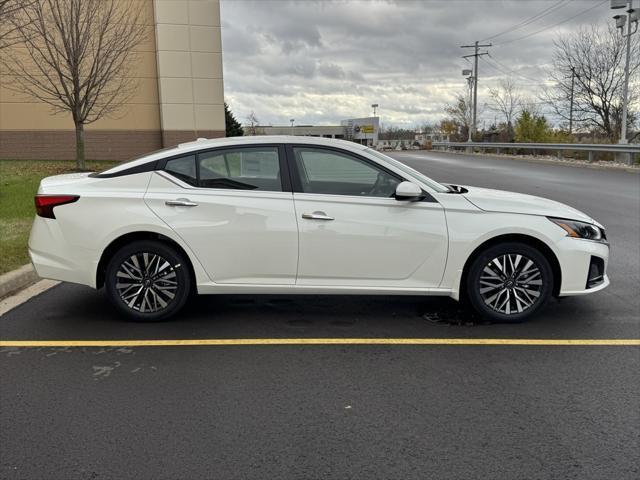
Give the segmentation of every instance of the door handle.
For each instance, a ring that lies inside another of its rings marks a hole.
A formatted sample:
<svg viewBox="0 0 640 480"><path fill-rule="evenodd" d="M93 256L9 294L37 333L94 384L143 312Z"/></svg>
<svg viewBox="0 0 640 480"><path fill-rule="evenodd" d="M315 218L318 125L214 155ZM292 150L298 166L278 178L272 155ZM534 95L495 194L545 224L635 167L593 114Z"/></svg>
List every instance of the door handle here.
<svg viewBox="0 0 640 480"><path fill-rule="evenodd" d="M189 201L188 199L178 199L174 200L169 200L165 202L165 205L170 206L172 206L193 207L198 205L197 203Z"/></svg>
<svg viewBox="0 0 640 480"><path fill-rule="evenodd" d="M325 212L321 211L315 211L312 213L303 213L302 216L303 219L320 220L329 221L334 220L334 217L328 216Z"/></svg>

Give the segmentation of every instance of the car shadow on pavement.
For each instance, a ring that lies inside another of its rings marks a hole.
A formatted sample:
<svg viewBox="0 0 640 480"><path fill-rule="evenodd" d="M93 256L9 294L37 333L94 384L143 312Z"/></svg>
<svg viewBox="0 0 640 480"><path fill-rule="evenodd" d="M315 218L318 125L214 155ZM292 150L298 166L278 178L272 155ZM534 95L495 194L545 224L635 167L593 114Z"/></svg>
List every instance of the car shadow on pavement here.
<svg viewBox="0 0 640 480"><path fill-rule="evenodd" d="M604 314L591 299L570 298L560 301L554 299L537 315L524 324L490 324L456 301L444 297L320 295L210 295L193 297L179 314L165 322L134 323L118 313L109 302L104 292L77 285L61 284L5 314L0 322L0 334L3 338L50 339L63 338L74 339L209 338L330 337L417 337L452 336L554 336L569 335L573 337L589 335L589 328L597 330Z"/></svg>

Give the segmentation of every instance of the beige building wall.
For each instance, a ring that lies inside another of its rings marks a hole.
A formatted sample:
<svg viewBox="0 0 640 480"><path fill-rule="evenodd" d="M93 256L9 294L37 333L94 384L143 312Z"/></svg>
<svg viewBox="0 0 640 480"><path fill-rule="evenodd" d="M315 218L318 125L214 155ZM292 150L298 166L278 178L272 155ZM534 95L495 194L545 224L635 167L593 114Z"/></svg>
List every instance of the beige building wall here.
<svg viewBox="0 0 640 480"><path fill-rule="evenodd" d="M154 0L160 113L164 143L173 143L191 139L196 131L196 136L207 137L219 136L225 130L224 117L220 9L218 1L184 0Z"/></svg>
<svg viewBox="0 0 640 480"><path fill-rule="evenodd" d="M132 81L138 84L136 94L114 114L86 126L86 139L87 159L125 159L200 136L215 137L225 135L219 2L215 0L138 0L144 3L143 26L146 32L145 41L136 48L135 68L130 73ZM51 107L27 95L10 90L6 85L16 81L4 71L0 71L0 158L45 159L71 159L75 157L75 135L73 121L68 113L54 113ZM10 48L25 50L19 45Z"/></svg>

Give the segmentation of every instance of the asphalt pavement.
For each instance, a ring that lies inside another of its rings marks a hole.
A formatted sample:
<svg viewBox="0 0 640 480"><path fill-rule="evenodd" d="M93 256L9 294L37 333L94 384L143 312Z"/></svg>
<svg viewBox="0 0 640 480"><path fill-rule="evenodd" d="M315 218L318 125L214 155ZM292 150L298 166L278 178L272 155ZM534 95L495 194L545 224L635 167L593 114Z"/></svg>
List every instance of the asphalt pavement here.
<svg viewBox="0 0 640 480"><path fill-rule="evenodd" d="M301 345L0 348L0 479L110 479L289 478L438 479L517 478L636 479L640 477L640 348L636 346L478 345ZM484 324L450 299L405 297L309 296L197 297L177 321L153 324L131 324L118 317L100 291L63 283L0 317L0 340L94 340L256 338L382 338L639 339L640 331L640 174L434 152L398 152L393 156L440 181L516 191L549 197L579 208L605 224L612 247L609 288L598 294L552 301L538 317L522 325Z"/></svg>

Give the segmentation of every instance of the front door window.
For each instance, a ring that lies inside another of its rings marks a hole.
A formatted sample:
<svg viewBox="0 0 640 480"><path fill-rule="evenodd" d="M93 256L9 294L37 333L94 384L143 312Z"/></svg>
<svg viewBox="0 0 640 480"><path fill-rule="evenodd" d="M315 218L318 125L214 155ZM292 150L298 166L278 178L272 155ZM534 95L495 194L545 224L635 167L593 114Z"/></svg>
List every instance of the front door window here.
<svg viewBox="0 0 640 480"><path fill-rule="evenodd" d="M348 154L320 148L293 147L294 155L303 193L376 197L389 198L394 195L396 187L401 181L398 177L373 165L366 161Z"/></svg>

